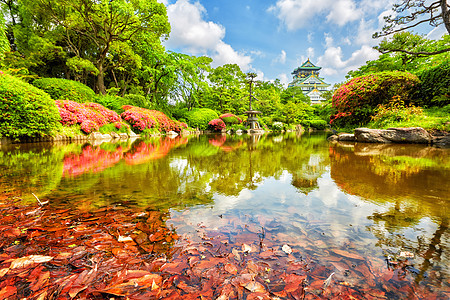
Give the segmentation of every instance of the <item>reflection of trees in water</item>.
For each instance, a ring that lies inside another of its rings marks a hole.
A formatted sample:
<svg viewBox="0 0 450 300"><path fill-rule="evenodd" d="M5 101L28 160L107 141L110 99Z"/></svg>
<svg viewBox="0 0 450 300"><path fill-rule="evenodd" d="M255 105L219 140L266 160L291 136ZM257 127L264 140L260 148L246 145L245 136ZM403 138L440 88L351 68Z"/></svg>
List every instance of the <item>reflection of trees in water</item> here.
<svg viewBox="0 0 450 300"><path fill-rule="evenodd" d="M423 280L428 280L439 286L449 277L448 268L440 269L449 264L448 251L448 241L449 237L448 224L448 198L449 188L448 179L450 174L449 159L449 150L435 148L417 145L379 145L365 144L352 147L336 144L330 147L331 177L341 189L345 192L388 207L384 212L375 212L369 218L375 223L367 228L378 238L377 246L385 250L387 254L395 255L404 250L414 253L416 258L410 263L419 262L415 265L407 264L399 264L404 270L413 274L417 283ZM416 226L425 218L429 218L438 226L434 232L424 232L416 238L412 239L405 236L405 230Z"/></svg>
<svg viewBox="0 0 450 300"><path fill-rule="evenodd" d="M255 189L265 178L272 177L279 179L285 170L293 176L292 184L305 193L317 187L317 178L324 174L327 160L324 136L304 137L293 134L284 136L262 135L236 136L227 136L224 142L223 136L209 137L209 143L222 151L216 152L207 159L202 155L189 155L189 164L194 168L211 174L209 185L213 190L228 196L236 196L244 189ZM191 140L188 147L197 148L195 141ZM212 149L201 153L213 153ZM197 141L203 145L202 141Z"/></svg>

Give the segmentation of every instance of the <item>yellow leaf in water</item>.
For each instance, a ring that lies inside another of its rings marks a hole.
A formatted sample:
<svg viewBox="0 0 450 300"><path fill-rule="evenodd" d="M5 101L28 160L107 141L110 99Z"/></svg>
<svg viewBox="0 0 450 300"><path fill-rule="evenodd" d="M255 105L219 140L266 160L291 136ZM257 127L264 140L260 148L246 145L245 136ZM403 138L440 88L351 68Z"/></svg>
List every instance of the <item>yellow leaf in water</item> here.
<svg viewBox="0 0 450 300"><path fill-rule="evenodd" d="M120 236L119 234L118 242L133 242L133 239L130 237Z"/></svg>

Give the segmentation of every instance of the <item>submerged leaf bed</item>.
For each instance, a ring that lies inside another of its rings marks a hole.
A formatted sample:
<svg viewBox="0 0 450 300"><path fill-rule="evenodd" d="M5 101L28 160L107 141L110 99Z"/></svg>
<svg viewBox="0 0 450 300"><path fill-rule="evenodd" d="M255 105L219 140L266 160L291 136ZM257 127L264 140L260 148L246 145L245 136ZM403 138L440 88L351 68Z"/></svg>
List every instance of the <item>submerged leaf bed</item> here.
<svg viewBox="0 0 450 300"><path fill-rule="evenodd" d="M277 231L277 222L273 220L261 220L260 227L245 218L219 216L220 220L230 224L221 230L209 229L201 224L192 225L185 221L182 214L170 219L177 224L185 223L185 227L193 227L195 234L179 236L174 228L168 225L169 212L112 207L89 212L55 207L51 203L43 206L23 206L20 199L11 194L2 193L0 199L0 299L115 299L122 296L131 299L394 299L398 298L419 299L443 299L448 295L448 291L433 292L411 282L411 277L404 272L408 260L387 266L381 259L365 258L350 249L320 249L320 242L307 239L285 243L290 239ZM323 252L327 257L327 265L321 265L300 248Z"/></svg>

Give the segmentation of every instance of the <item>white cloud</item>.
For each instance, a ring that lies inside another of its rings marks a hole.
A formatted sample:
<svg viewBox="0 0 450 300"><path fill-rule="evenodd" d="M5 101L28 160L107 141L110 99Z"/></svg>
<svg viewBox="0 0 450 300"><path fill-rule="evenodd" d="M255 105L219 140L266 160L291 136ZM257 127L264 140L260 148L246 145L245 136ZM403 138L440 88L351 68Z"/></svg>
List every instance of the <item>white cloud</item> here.
<svg viewBox="0 0 450 300"><path fill-rule="evenodd" d="M341 47L328 47L325 51L324 55L320 56L318 60L318 65L324 66L322 70L321 75L327 76L331 76L341 74L345 74L351 70L355 70L368 61L377 59L379 55L378 51L367 45L363 45L361 48L353 52L348 60L344 60L344 56Z"/></svg>
<svg viewBox="0 0 450 300"><path fill-rule="evenodd" d="M223 41L226 32L225 28L221 25L204 19L207 10L198 2L191 3L191 0L179 0L175 3L167 6L167 13L171 27L171 31L169 39L165 44L170 48L177 48L182 49L192 55L207 55L213 58L215 66L230 63L235 63L239 65L244 72L250 68L250 64L252 60L251 56L236 51L228 44Z"/></svg>
<svg viewBox="0 0 450 300"><path fill-rule="evenodd" d="M306 26L312 18L318 15L326 16L327 23L328 22L342 26L349 22L354 21L360 18L363 12L356 5L354 0L278 0L275 6L271 6L268 11L275 13L278 18L284 23L289 30L296 30Z"/></svg>
<svg viewBox="0 0 450 300"><path fill-rule="evenodd" d="M426 36L426 38L434 40L438 40L442 38L442 36L448 33L445 27L441 25L441 26L435 28L429 32Z"/></svg>
<svg viewBox="0 0 450 300"><path fill-rule="evenodd" d="M289 78L287 74L283 73L284 74L279 74L278 77L279 78L281 83L283 84L283 86L287 87L287 85L291 82L291 78L290 77Z"/></svg>
<svg viewBox="0 0 450 300"><path fill-rule="evenodd" d="M328 33L324 33L325 43L325 47L328 48L333 46L334 42L334 40L332 36Z"/></svg>
<svg viewBox="0 0 450 300"><path fill-rule="evenodd" d="M312 44L313 38L314 33L313 32L309 32L307 36L307 40L310 44L311 42Z"/></svg>
<svg viewBox="0 0 450 300"><path fill-rule="evenodd" d="M252 58L242 53L239 53L233 49L230 45L225 43L221 40L216 46L212 55L214 61L213 63L218 66L231 63L239 65L243 72L248 72L251 67Z"/></svg>
<svg viewBox="0 0 450 300"><path fill-rule="evenodd" d="M281 54L274 59L273 62L273 63L277 63L284 64L286 63L286 59L287 55L285 51L283 50L281 50Z"/></svg>
<svg viewBox="0 0 450 300"><path fill-rule="evenodd" d="M358 32L356 38L356 43L362 45L369 45L374 46L378 44L380 42L377 40L372 38L372 36L375 32L379 30L379 29L373 27L373 21L366 21L365 19L361 19L360 24L359 22Z"/></svg>
<svg viewBox="0 0 450 300"><path fill-rule="evenodd" d="M361 17L362 11L356 8L356 4L351 0L342 0L333 2L335 3L327 17L327 21L331 22L340 26L342 26L349 22L357 20Z"/></svg>
<svg viewBox="0 0 450 300"><path fill-rule="evenodd" d="M307 49L307 54L308 58L313 59L314 59L315 55L315 51L314 48L310 47Z"/></svg>

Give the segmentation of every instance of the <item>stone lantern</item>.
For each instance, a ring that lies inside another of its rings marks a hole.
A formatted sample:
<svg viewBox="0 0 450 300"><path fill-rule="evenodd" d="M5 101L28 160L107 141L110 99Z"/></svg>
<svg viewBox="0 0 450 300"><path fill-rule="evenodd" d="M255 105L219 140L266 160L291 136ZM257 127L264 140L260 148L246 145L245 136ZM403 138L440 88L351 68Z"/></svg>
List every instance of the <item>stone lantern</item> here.
<svg viewBox="0 0 450 300"><path fill-rule="evenodd" d="M258 99L252 95L252 87L254 78L257 76L255 73L249 73L247 74L249 86L249 110L245 112L244 113L248 116L247 121L247 125L249 128L249 132L252 132L263 131L258 122L258 118L257 115L262 113L259 111L253 110L252 105L252 98Z"/></svg>

